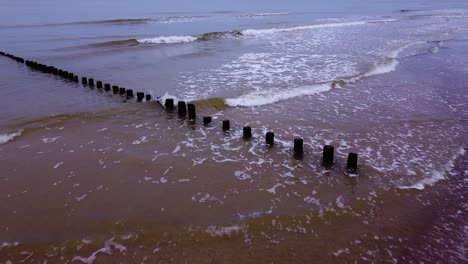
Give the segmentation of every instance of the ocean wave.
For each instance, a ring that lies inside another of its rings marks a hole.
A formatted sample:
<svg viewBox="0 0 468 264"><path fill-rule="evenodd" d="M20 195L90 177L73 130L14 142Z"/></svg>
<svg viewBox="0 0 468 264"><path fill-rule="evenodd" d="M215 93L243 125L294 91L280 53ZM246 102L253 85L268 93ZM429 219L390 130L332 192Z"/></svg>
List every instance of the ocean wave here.
<svg viewBox="0 0 468 264"><path fill-rule="evenodd" d="M168 44L185 43L197 41L205 41L222 38L231 37L239 37L245 35L259 35L283 32L321 28L338 27L358 25L366 24L368 22L362 21L357 21L355 22L331 23L325 24L321 24L284 28L256 29L249 29L241 31L237 30L214 32L209 32L194 36L162 36L151 38L119 40L91 44L91 46L104 47L109 46L122 45L149 44Z"/></svg>
<svg viewBox="0 0 468 264"><path fill-rule="evenodd" d="M125 45L129 46L136 45L140 43L137 39L128 39L124 40L119 40L109 41L97 43L87 45L85 46L94 47L105 47L118 46Z"/></svg>
<svg viewBox="0 0 468 264"><path fill-rule="evenodd" d="M136 40L139 42L137 43L148 44L166 44L185 43L192 42L197 40L197 37L191 36L160 36L162 37L148 38Z"/></svg>
<svg viewBox="0 0 468 264"><path fill-rule="evenodd" d="M368 71L364 73L351 77L333 81L333 86L339 86L345 84L349 84L354 83L364 78L370 77L376 75L384 74L389 73L395 71L399 63L397 59L400 53L412 46L427 43L422 41L409 43L397 49L392 51L387 54L387 61L374 67Z"/></svg>
<svg viewBox="0 0 468 264"><path fill-rule="evenodd" d="M370 20L350 21L346 22L326 23L317 24L300 26L290 27L275 28L265 29L251 29L243 30L242 33L244 35L251 35L251 36L268 34L285 32L298 31L315 29L332 28L345 27L363 25L367 24L382 23L387 23L397 21L397 19L373 19L375 20Z"/></svg>
<svg viewBox="0 0 468 264"><path fill-rule="evenodd" d="M291 13L283 12L273 12L269 13L268 12L264 13L250 13L238 15L237 17L262 17L277 16L281 16L288 15Z"/></svg>
<svg viewBox="0 0 468 264"><path fill-rule="evenodd" d="M83 263L90 264L94 263L94 260L97 258L98 254L103 254L112 255L113 252L118 250L121 253L125 252L127 249L124 245L114 242L114 238L112 238L104 242L104 247L99 249L95 251L89 256L88 257L76 256L72 259L72 262L79 261Z"/></svg>
<svg viewBox="0 0 468 264"><path fill-rule="evenodd" d="M237 37L242 36L242 32L238 30L234 30L230 31L216 32L211 32L205 33L201 35L197 36L197 39L203 41L220 38L227 37Z"/></svg>
<svg viewBox="0 0 468 264"><path fill-rule="evenodd" d="M10 133L0 134L0 145L2 145L12 140L17 137L18 137L22 134L23 130L23 129L20 130L16 132L12 133Z"/></svg>
<svg viewBox="0 0 468 264"><path fill-rule="evenodd" d="M114 25L127 24L133 24L156 23L160 23L165 24L178 23L191 22L197 19L205 18L205 16L166 16L168 17L150 18L136 18L114 19L105 20L83 21L65 23L62 25L68 25L91 24L110 24Z"/></svg>
<svg viewBox="0 0 468 264"><path fill-rule="evenodd" d="M59 24L47 24L44 26L53 25L77 25L98 24L137 24L146 23L154 20L151 18L123 18L121 19L117 19L101 20L83 21L71 22Z"/></svg>
<svg viewBox="0 0 468 264"><path fill-rule="evenodd" d="M230 106L240 106L245 107L260 106L270 104L300 96L312 95L328 91L333 88L340 87L344 85L354 83L360 80L371 76L389 73L395 71L399 63L397 59L400 53L406 49L412 46L426 43L427 42L417 42L409 43L397 49L390 52L386 55L387 59L388 60L372 68L368 71L354 76L325 83L321 83L308 86L304 86L290 89L287 90L275 89L264 91L257 91L239 96L239 97L225 99L225 103Z"/></svg>
<svg viewBox="0 0 468 264"><path fill-rule="evenodd" d="M170 94L166 92L165 94L159 97L155 98L155 100L156 100L164 106L166 99L172 99L174 100L174 104L177 105L177 104L181 99L176 96Z"/></svg>
<svg viewBox="0 0 468 264"><path fill-rule="evenodd" d="M0 26L0 28L26 28L33 27L31 28L42 27L53 27L62 26L85 25L97 25L101 24L106 25L104 24L112 25L135 24L140 24L147 23L153 20L152 18L127 18L125 19L116 19L102 20L80 21L71 22L57 23L36 24L36 25L32 24L4 25Z"/></svg>
<svg viewBox="0 0 468 264"><path fill-rule="evenodd" d="M279 28L261 29L251 29L243 30L241 33L244 35L251 35L251 36L267 34L286 32L315 29L327 28L340 27L352 26L368 24L367 23L366 21L355 21L353 22L330 23L322 24L318 24L302 26L290 27Z"/></svg>
<svg viewBox="0 0 468 264"><path fill-rule="evenodd" d="M91 46L102 47L120 45L152 44L168 44L187 43L197 41L205 41L222 38L232 38L244 36L244 35L251 36L268 34L293 31L326 28L340 27L360 25L371 23L394 21L390 19L385 20L360 21L348 22L332 23L309 25L303 26L279 28L261 29L249 29L241 31L239 30L235 30L215 32L209 32L198 35L176 36L160 36L152 38L134 39L118 40L99 43L88 45ZM121 21L119 20L110 20L113 21Z"/></svg>
<svg viewBox="0 0 468 264"><path fill-rule="evenodd" d="M333 87L329 84L316 84L318 85L304 86L295 88L287 90L276 90L260 91L247 94L234 98L225 99L226 104L230 106L245 106L243 107L260 106L270 104L280 101L300 96L312 95L330 90Z"/></svg>
<svg viewBox="0 0 468 264"><path fill-rule="evenodd" d="M424 190L426 186L431 186L435 184L437 182L446 178L445 175L452 170L454 166L454 162L460 157L463 157L466 153L465 149L462 147L460 147L456 154L454 154L444 166L439 170L433 170L429 176L431 177L425 178L415 183L415 184L403 186L398 186L399 189L409 189Z"/></svg>
<svg viewBox="0 0 468 264"><path fill-rule="evenodd" d="M233 234L237 234L243 231L243 228L237 225L233 225L235 226L209 226L206 230L206 232L212 236L230 236Z"/></svg>
<svg viewBox="0 0 468 264"><path fill-rule="evenodd" d="M199 19L206 18L203 16L173 16L171 17L157 18L150 21L150 22L155 23L168 24L177 23L181 23L192 22Z"/></svg>
<svg viewBox="0 0 468 264"><path fill-rule="evenodd" d="M237 37L242 36L241 32L237 30L232 31L216 32L210 32L206 33L196 36L162 36L153 38L149 38L141 39L137 40L138 43L147 44L166 44L185 43L197 41L206 41L214 39L217 39L225 37Z"/></svg>
<svg viewBox="0 0 468 264"><path fill-rule="evenodd" d="M152 23L170 24L175 23L181 23L192 22L199 19L204 18L204 16L168 16L170 17L150 18L124 18L101 20L77 21L72 22L56 23L50 23L34 25L23 24L17 25L0 25L0 28L12 28L45 27L70 26L79 25L134 25Z"/></svg>

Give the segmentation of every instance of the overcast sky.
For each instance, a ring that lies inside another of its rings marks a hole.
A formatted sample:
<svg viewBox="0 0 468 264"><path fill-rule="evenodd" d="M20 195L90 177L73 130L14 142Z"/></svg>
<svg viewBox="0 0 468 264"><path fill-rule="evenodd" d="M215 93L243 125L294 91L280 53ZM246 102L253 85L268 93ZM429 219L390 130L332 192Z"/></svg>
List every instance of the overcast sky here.
<svg viewBox="0 0 468 264"><path fill-rule="evenodd" d="M368 15L389 13L402 9L427 9L448 8L468 6L468 0L18 0L12 1L0 0L0 24L22 24L32 22L70 21L103 18L123 18L149 16L159 12L202 12L225 11L256 12L315 12L323 14L345 15L350 14L364 14Z"/></svg>

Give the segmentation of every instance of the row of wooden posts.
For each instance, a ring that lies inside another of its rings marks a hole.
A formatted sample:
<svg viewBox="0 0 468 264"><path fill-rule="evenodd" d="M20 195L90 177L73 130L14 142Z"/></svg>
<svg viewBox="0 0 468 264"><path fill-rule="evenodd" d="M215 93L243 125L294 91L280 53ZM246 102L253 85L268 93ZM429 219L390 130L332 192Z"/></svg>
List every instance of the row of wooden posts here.
<svg viewBox="0 0 468 264"><path fill-rule="evenodd" d="M10 58L20 63L23 63L32 69L62 77L67 80L77 83L79 82L79 77L73 73L51 66L28 60L0 51L0 55ZM103 85L102 81L96 81L96 84L93 78L82 77L81 82L83 85L93 87L100 89L104 88L105 91L111 91L115 94L118 94L124 96L128 99L134 98L133 90L106 83ZM179 116L184 117L188 115L188 119L192 121L196 121L196 108L194 104L183 101L178 101L177 105L177 109ZM325 145L323 148L323 154L322 161L324 166L329 167L333 166L334 162L334 147L330 145ZM347 169L350 174L356 174L357 172L358 155L355 153L349 153L347 161ZM295 138L293 150L295 155L302 156L304 151L303 140L302 138ZM275 143L275 137L274 132L268 131L265 136L265 141L268 146L273 146ZM141 102L144 100L151 101L153 97L149 94L145 94L142 92L136 92L137 102ZM167 110L171 111L175 110L175 106L174 99L168 97L164 102L164 106ZM243 138L249 141L252 137L252 128L246 125L243 129ZM230 120L223 120L222 125L223 131L230 131ZM212 118L206 115L203 119L203 124L206 126L212 122Z"/></svg>
<svg viewBox="0 0 468 264"><path fill-rule="evenodd" d="M0 51L0 55L5 56L25 65L33 69L41 72L50 74L61 77L66 80L74 82L79 84L79 76L71 72L58 68L44 64L39 63L35 61L28 60ZM82 77L81 80L82 85L87 86L91 88L103 89L106 91L111 91L111 89L114 94L118 94L124 96L128 99L131 99L135 97L133 89L128 89L107 83L102 84L104 83L100 80L96 81L92 78ZM136 92L136 98L137 102L143 102L143 100L150 101L152 100L152 96L150 94L146 94L142 92Z"/></svg>
<svg viewBox="0 0 468 264"><path fill-rule="evenodd" d="M184 101L179 101L177 105L178 112L179 116L184 117L187 115L187 110L188 108L189 120L195 120L196 116L195 105L191 104L188 104ZM325 145L323 149L323 155L322 159L323 165L327 167L331 167L334 163L334 147L331 145ZM355 153L349 153L347 161L347 169L350 174L357 174L357 169L358 155ZM295 155L302 157L304 150L304 144L302 138L295 138L293 150ZM274 132L268 131L265 136L265 141L268 146L273 146L275 142L275 136ZM249 126L244 126L243 129L243 138L246 140L250 140L252 137L252 128ZM167 110L172 111L175 109L174 99L170 98L166 98L164 104L164 106ZM222 120L222 127L223 131L230 131L230 120ZM209 116L205 116L203 119L203 124L206 126L212 122L212 118Z"/></svg>

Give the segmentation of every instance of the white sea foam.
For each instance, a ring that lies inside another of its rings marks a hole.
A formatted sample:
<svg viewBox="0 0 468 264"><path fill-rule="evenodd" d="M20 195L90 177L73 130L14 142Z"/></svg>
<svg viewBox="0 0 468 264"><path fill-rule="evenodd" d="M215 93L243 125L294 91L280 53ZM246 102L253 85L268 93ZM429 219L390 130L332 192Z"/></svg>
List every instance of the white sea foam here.
<svg viewBox="0 0 468 264"><path fill-rule="evenodd" d="M19 245L21 243L14 241L16 242L4 242L0 243L0 249L4 248L15 247Z"/></svg>
<svg viewBox="0 0 468 264"><path fill-rule="evenodd" d="M208 193L206 193L204 194L199 192L194 196L192 197L192 201L195 202L201 203L202 204L207 203L209 207L212 205L209 205L215 203L224 204L224 202L219 198Z"/></svg>
<svg viewBox="0 0 468 264"><path fill-rule="evenodd" d="M328 84L317 84L319 85L304 86L291 89L287 90L267 91L260 91L247 94L241 96L236 98L230 98L225 100L226 104L230 106L260 106L274 103L280 101L300 96L312 95L330 90L332 87Z"/></svg>
<svg viewBox="0 0 468 264"><path fill-rule="evenodd" d="M283 12L272 12L270 13L250 13L237 16L240 17L261 17L278 16L288 15L291 13Z"/></svg>
<svg viewBox="0 0 468 264"><path fill-rule="evenodd" d="M52 138L44 138L41 140L45 143L50 143L54 142L59 138L61 137L59 135L58 137Z"/></svg>
<svg viewBox="0 0 468 264"><path fill-rule="evenodd" d="M99 253L103 253L108 255L112 255L112 250L113 248L117 249L122 254L125 250L126 252L126 247L113 241L115 239L113 238L106 241L103 248L99 249L98 250L94 252L88 257L75 256L72 260L73 261L77 260L87 264L89 264L93 263Z"/></svg>
<svg viewBox="0 0 468 264"><path fill-rule="evenodd" d="M210 234L212 236L222 236L226 235L229 236L233 233L237 233L243 230L242 229L240 226L234 225L236 226L221 227L213 226L209 226L206 230L206 232Z"/></svg>
<svg viewBox="0 0 468 264"><path fill-rule="evenodd" d="M425 178L415 183L415 184L403 186L398 186L399 189L411 189L424 190L426 185L427 186L431 186L435 184L437 182L446 178L445 174L453 169L454 163L457 158L464 156L467 152L463 149L465 148L460 147L456 154L452 156L450 160L448 161L447 162L441 170L432 170L432 171L428 178Z"/></svg>
<svg viewBox="0 0 468 264"><path fill-rule="evenodd" d="M197 40L197 38L192 36L162 36L160 37L140 39L139 38L138 42L144 44L166 44L185 43L192 42Z"/></svg>
<svg viewBox="0 0 468 264"><path fill-rule="evenodd" d="M239 220L244 221L248 219L252 219L262 217L260 216L272 214L272 210L270 209L268 210L263 210L247 212L243 214L239 213L237 213Z"/></svg>
<svg viewBox="0 0 468 264"><path fill-rule="evenodd" d="M166 92L163 96L160 97L158 101L164 106L166 99L174 99L174 104L178 105L177 104L179 100L180 102L180 99L176 96L170 94Z"/></svg>
<svg viewBox="0 0 468 264"><path fill-rule="evenodd" d="M168 24L177 23L191 22L195 20L196 19L200 19L201 17L183 16L176 16L172 17L167 17L155 19L151 20L151 22L156 23Z"/></svg>
<svg viewBox="0 0 468 264"><path fill-rule="evenodd" d="M279 28L261 29L249 29L242 31L243 36L244 35L249 35L251 36L268 34L286 32L296 31L303 30L319 29L326 28L343 27L350 26L363 25L368 23L365 21L356 21L354 22L347 22L335 23L319 24L302 26L290 27Z"/></svg>
<svg viewBox="0 0 468 264"><path fill-rule="evenodd" d="M250 174L245 171L235 171L234 174L239 180L242 180L251 179L251 178Z"/></svg>
<svg viewBox="0 0 468 264"><path fill-rule="evenodd" d="M142 136L141 138L136 140L132 142L133 145L137 145L142 144L146 142L147 142L147 140L146 136Z"/></svg>
<svg viewBox="0 0 468 264"><path fill-rule="evenodd" d="M304 202L305 202L309 204L314 204L320 206L320 199L315 198L310 196L308 196L304 198Z"/></svg>
<svg viewBox="0 0 468 264"><path fill-rule="evenodd" d="M53 166L54 169L56 169L60 166L64 164L64 162L60 162Z"/></svg>
<svg viewBox="0 0 468 264"><path fill-rule="evenodd" d="M387 55L388 61L382 64L376 66L370 70L369 71L357 76L343 80L347 83L352 83L364 78L376 75L384 74L389 73L395 71L399 63L397 59L399 56L401 52L412 46L417 45L423 44L427 42L424 42L419 41L417 42L413 42L405 45L397 49L392 51Z"/></svg>
<svg viewBox="0 0 468 264"><path fill-rule="evenodd" d="M395 71L399 63L396 59L391 59L389 62L378 66L367 72L362 76L367 77L383 74L389 73Z"/></svg>
<svg viewBox="0 0 468 264"><path fill-rule="evenodd" d="M347 248L343 248L345 249L340 249L334 252L331 253L336 257L340 256L342 254L350 254L350 250Z"/></svg>
<svg viewBox="0 0 468 264"><path fill-rule="evenodd" d="M432 173L431 177L423 179L412 185L404 186L400 186L397 188L402 189L411 189L424 190L425 186L429 185L430 186L431 186L437 182L445 178L444 174L439 171L435 171L435 169Z"/></svg>
<svg viewBox="0 0 468 264"><path fill-rule="evenodd" d="M174 154L178 152L178 150L179 152L181 148L180 145L177 145L175 149L174 149L172 153Z"/></svg>
<svg viewBox="0 0 468 264"><path fill-rule="evenodd" d="M283 15L287 15L290 13L284 12L277 12L275 13L254 13L251 15L260 16L274 16Z"/></svg>
<svg viewBox="0 0 468 264"><path fill-rule="evenodd" d="M265 190L268 192L273 193L271 194L276 194L276 188L280 187L284 187L282 188L286 187L282 184L278 183L279 184L275 184L272 188Z"/></svg>
<svg viewBox="0 0 468 264"><path fill-rule="evenodd" d="M340 208L345 208L344 201L343 197L341 196L339 196L335 201L336 206Z"/></svg>
<svg viewBox="0 0 468 264"><path fill-rule="evenodd" d="M226 104L230 106L242 106L246 107L255 106L260 106L275 103L279 101L290 99L295 97L312 95L328 91L334 86L338 86L339 82L334 84L331 82L329 83L325 83L299 87L286 90L274 89L263 91L256 91L233 98L229 98L225 100ZM353 83L367 77L389 73L395 71L399 63L397 59L402 51L412 46L427 43L421 41L409 43L390 52L386 55L387 61L376 66L364 73L342 80L345 83Z"/></svg>
<svg viewBox="0 0 468 264"><path fill-rule="evenodd" d="M4 144L10 141L19 136L20 136L23 131L23 129L20 130L16 132L12 133L10 133L0 134L0 145Z"/></svg>
<svg viewBox="0 0 468 264"><path fill-rule="evenodd" d="M79 197L76 197L75 200L79 202L86 198L87 196L87 194L85 194Z"/></svg>
<svg viewBox="0 0 468 264"><path fill-rule="evenodd" d="M395 59L397 59L399 56L401 52L402 52L408 48L415 45L418 45L428 43L424 41L415 41L417 42L412 42L405 45L389 53L388 58Z"/></svg>

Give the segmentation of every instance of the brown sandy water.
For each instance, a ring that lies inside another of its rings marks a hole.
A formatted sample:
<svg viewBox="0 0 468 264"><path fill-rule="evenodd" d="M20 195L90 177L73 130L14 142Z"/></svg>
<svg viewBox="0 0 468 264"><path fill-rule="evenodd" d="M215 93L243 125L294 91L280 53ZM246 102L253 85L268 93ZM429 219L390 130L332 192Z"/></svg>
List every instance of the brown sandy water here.
<svg viewBox="0 0 468 264"><path fill-rule="evenodd" d="M198 104L197 121L194 125L163 108L158 102L136 103L120 103L121 99L90 91L80 97L91 111L79 109L37 118L25 107L26 118L5 120L0 126L4 132L22 131L21 135L0 146L0 262L51 263L188 263L312 263L367 263L425 262L444 263L461 263L467 260L467 205L465 199L468 163L464 154L467 146L466 42L450 40L439 52L401 58L399 67L393 72L370 77L318 95L299 97L260 107L220 107L218 101ZM321 166L321 147L332 143L336 148L335 165L330 170ZM359 175L351 178L345 171L346 157L351 150L360 154ZM304 137L305 152L303 160L293 158L292 141L295 136ZM276 133L276 145L268 148L264 143L264 133L271 130ZM242 139L243 125L253 126L254 138L248 142ZM201 125L203 115L213 115L214 121L208 128ZM232 130L228 133L221 131L221 122L230 118ZM30 83L45 76L33 75L23 82ZM44 99L51 103L62 104L52 96ZM78 85L72 89L84 89Z"/></svg>

